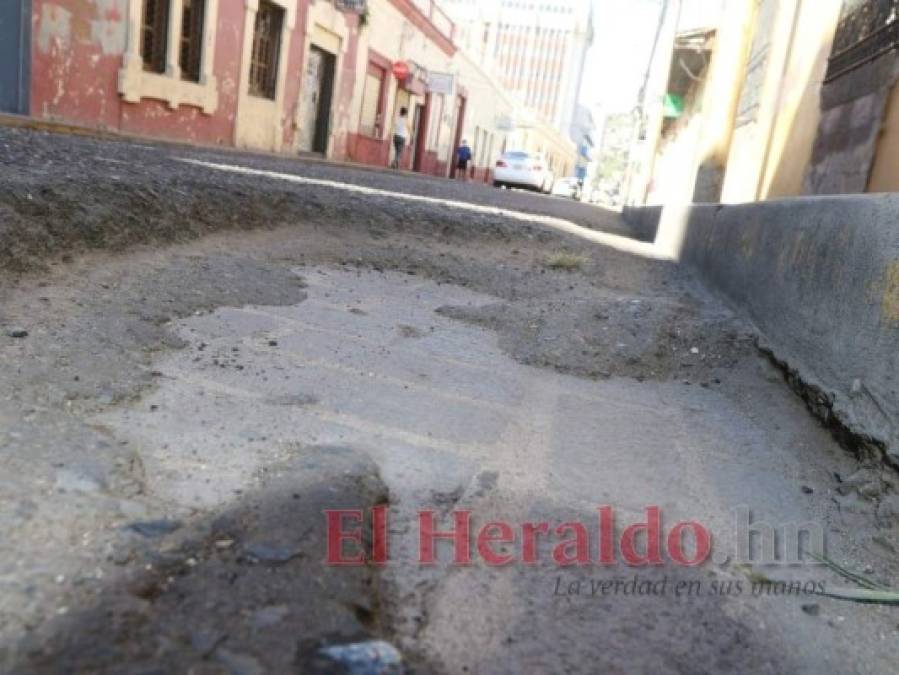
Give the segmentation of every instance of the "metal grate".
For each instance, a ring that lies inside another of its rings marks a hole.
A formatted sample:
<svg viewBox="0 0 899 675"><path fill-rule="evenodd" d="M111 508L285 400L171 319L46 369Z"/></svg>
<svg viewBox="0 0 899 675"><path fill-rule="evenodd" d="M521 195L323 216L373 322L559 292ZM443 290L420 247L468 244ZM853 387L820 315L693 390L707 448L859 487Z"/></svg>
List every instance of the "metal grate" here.
<svg viewBox="0 0 899 675"><path fill-rule="evenodd" d="M169 21L169 0L144 0L143 8L141 53L145 70L158 73L164 73L166 69L167 36Z"/></svg>
<svg viewBox="0 0 899 675"><path fill-rule="evenodd" d="M899 0L844 0L843 8L836 32L826 75L825 82L829 82L899 47Z"/></svg>
<svg viewBox="0 0 899 675"><path fill-rule="evenodd" d="M274 100L276 94L277 78L282 27L284 19L284 9L266 0L260 0L258 11L256 15L250 68L249 85L249 92L254 95Z"/></svg>
<svg viewBox="0 0 899 675"><path fill-rule="evenodd" d="M205 0L183 0L183 7L179 59L182 79L199 83L201 68L204 18L205 18Z"/></svg>

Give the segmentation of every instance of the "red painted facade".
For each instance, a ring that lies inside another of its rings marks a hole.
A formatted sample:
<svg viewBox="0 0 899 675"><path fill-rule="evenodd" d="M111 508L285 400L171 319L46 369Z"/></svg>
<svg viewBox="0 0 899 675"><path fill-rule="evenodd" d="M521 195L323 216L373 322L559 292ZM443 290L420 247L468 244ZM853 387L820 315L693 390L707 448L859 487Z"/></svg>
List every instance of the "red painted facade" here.
<svg viewBox="0 0 899 675"><path fill-rule="evenodd" d="M128 0L33 0L31 114L37 117L137 135L158 137L209 145L236 145L240 97L242 60L245 43L246 7L244 0L218 0L216 17L206 17L215 24L214 51L210 66L217 83L217 103L205 111L195 104L150 98L146 90L138 86L141 98L135 102L126 101L119 88L128 50L131 15ZM352 119L354 93L365 78L357 72L360 20L356 14L344 13L347 39L339 62L338 87L333 93L331 127L333 135L329 157L387 167L393 157L388 128L381 129L382 139L357 133L359 119ZM304 69L309 0L298 0L295 24L287 48L286 78L279 98L283 103L275 122L281 128L275 134L286 152L298 146L296 123ZM449 57L457 50L449 34L442 33L412 0L390 0L419 31ZM448 167L430 148L422 148L414 158L408 145L401 159L401 168L411 170L414 163L422 173L446 176ZM401 86L421 97L427 94L425 84L409 77ZM393 63L372 51L369 60L385 70ZM423 118L425 126L422 138L426 138L431 105L427 95ZM388 69L384 86L388 89L393 76ZM171 79L173 89L181 82Z"/></svg>
<svg viewBox="0 0 899 675"><path fill-rule="evenodd" d="M196 107L182 105L172 111L165 102L148 99L135 103L124 102L118 91L118 74L122 67L128 28L128 3L124 0L109 0L87 3L82 0L33 0L33 77L31 93L31 111L37 116L130 133L173 138L207 144L233 144L240 62L243 43L244 3L220 2L215 50L214 73L219 80L217 109L209 116ZM302 57L302 38L297 53Z"/></svg>
<svg viewBox="0 0 899 675"><path fill-rule="evenodd" d="M356 162L373 165L387 166L390 161L390 145L388 141L356 133L350 133L347 145L349 159Z"/></svg>
<svg viewBox="0 0 899 675"><path fill-rule="evenodd" d="M340 85L334 96L333 108L335 111L333 125L336 129L354 129L351 106L357 82L357 66L360 24L358 15L353 14L343 14L348 30L346 50L342 62L342 68L339 78ZM351 153L350 145L352 133L341 132L335 135L331 157L340 160L350 159ZM303 24L306 24L304 8ZM307 4L303 3L305 8Z"/></svg>

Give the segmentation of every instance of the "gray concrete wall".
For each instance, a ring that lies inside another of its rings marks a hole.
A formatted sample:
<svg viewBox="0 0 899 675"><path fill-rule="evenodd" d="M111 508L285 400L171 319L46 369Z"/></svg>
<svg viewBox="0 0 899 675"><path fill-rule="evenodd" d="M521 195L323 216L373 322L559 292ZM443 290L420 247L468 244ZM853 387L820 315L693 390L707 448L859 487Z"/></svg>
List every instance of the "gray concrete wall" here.
<svg viewBox="0 0 899 675"><path fill-rule="evenodd" d="M899 195L850 195L804 198L729 206L709 205L669 208L663 213L657 242L674 242L681 261L695 268L703 279L745 311L761 331L763 346L789 370L815 412L835 427L844 427L853 433L850 443L858 449L886 455L885 459L899 467L899 207Z"/></svg>
<svg viewBox="0 0 899 675"><path fill-rule="evenodd" d="M631 227L631 236L641 241L652 243L656 240L662 210L662 206L635 207L625 206L623 209L623 216L625 220Z"/></svg>

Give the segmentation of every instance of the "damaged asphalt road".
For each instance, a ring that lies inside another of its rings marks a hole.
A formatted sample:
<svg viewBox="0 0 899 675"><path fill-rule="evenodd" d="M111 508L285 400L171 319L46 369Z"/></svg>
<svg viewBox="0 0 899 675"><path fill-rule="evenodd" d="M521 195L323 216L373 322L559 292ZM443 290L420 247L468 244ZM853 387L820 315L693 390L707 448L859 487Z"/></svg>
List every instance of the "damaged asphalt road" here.
<svg viewBox="0 0 899 675"><path fill-rule="evenodd" d="M382 639L400 651L410 672L893 672L899 630L894 608L842 603L816 595L752 594L759 579L847 585L819 566L745 568L720 559L701 567L555 566L546 540L537 565L459 566L417 564L418 511L471 511L474 523L581 520L593 529L599 505L613 505L620 527L643 519L645 507L660 506L665 527L695 519L715 533L714 552L733 553L734 510L743 505L771 524L815 522L824 526L829 556L872 578L896 585L897 510L886 509L896 476L859 465L818 425L755 346L753 329L674 264L608 249L534 224L493 214L208 169L175 161L185 148L0 130L0 265L8 271L0 284L0 530L0 667L9 672L151 672L238 673L335 671L320 649ZM191 157L563 218L621 236L629 230L614 214L560 200L429 179L237 153L189 150ZM367 509L389 506L390 565L327 568L324 508ZM632 580L636 575L656 589L694 583L697 595L591 595L596 582ZM521 559L520 546L502 550Z"/></svg>

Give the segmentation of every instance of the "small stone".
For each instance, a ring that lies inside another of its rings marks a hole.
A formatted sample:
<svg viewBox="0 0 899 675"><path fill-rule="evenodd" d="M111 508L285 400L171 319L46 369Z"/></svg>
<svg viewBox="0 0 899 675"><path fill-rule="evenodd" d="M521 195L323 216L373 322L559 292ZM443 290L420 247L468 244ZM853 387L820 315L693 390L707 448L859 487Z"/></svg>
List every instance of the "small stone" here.
<svg viewBox="0 0 899 675"><path fill-rule="evenodd" d="M820 606L816 603L809 603L807 604L803 604L801 608L804 613L810 616L818 616L820 613Z"/></svg>
<svg viewBox="0 0 899 675"><path fill-rule="evenodd" d="M893 494L882 498L877 509L877 516L878 520L882 526L888 527L899 521L899 495Z"/></svg>
<svg viewBox="0 0 899 675"><path fill-rule="evenodd" d="M104 489L103 481L97 477L81 471L70 469L59 469L56 473L55 487L59 490L66 492L96 493Z"/></svg>
<svg viewBox="0 0 899 675"><path fill-rule="evenodd" d="M804 485L802 486L801 487L801 491L805 494L809 495L814 493L814 489L809 486L805 485Z"/></svg>
<svg viewBox="0 0 899 675"><path fill-rule="evenodd" d="M274 347L278 346L278 341L273 339L268 341L268 346Z"/></svg>
<svg viewBox="0 0 899 675"><path fill-rule="evenodd" d="M204 659L208 657L228 637L226 633L202 629L194 631L190 634L190 639L191 647Z"/></svg>
<svg viewBox="0 0 899 675"><path fill-rule="evenodd" d="M318 650L316 665L330 669L322 672L373 673L398 673L403 672L402 655L393 645L383 641L369 641L338 645L331 645Z"/></svg>
<svg viewBox="0 0 899 675"><path fill-rule="evenodd" d="M127 526L128 529L144 537L153 538L164 536L178 530L182 524L178 521L159 519L160 520L143 521L132 523Z"/></svg>
<svg viewBox="0 0 899 675"><path fill-rule="evenodd" d="M215 652L215 659L224 666L230 675L263 675L265 670L258 660L253 656L230 651L223 648L218 648Z"/></svg>
<svg viewBox="0 0 899 675"><path fill-rule="evenodd" d="M837 490L841 494L845 495L855 491L860 493L865 492L864 496L877 496L882 492L883 484L881 480L879 472L869 468L862 468L845 478L842 478Z"/></svg>
<svg viewBox="0 0 899 675"><path fill-rule="evenodd" d="M226 550L230 548L234 545L235 541L232 539L223 539L215 542L215 547L220 550Z"/></svg>
<svg viewBox="0 0 899 675"><path fill-rule="evenodd" d="M281 622L289 613L289 608L285 605L274 605L255 611L252 616L252 624L255 629L260 630L273 626Z"/></svg>
<svg viewBox="0 0 899 675"><path fill-rule="evenodd" d="M282 564L288 562L301 554L300 548L284 546L262 542L247 544L243 550L243 557L250 562L254 562L270 564Z"/></svg>
<svg viewBox="0 0 899 675"><path fill-rule="evenodd" d="M129 548L121 547L114 549L109 557L114 564L121 566L128 564L133 559L134 555L133 551Z"/></svg>
<svg viewBox="0 0 899 675"><path fill-rule="evenodd" d="M696 347L692 347L690 350L691 354L698 355L700 352L700 350Z"/></svg>
<svg viewBox="0 0 899 675"><path fill-rule="evenodd" d="M28 331L22 328L15 327L7 330L7 335L11 338L21 339L22 338L28 337L29 334Z"/></svg>

